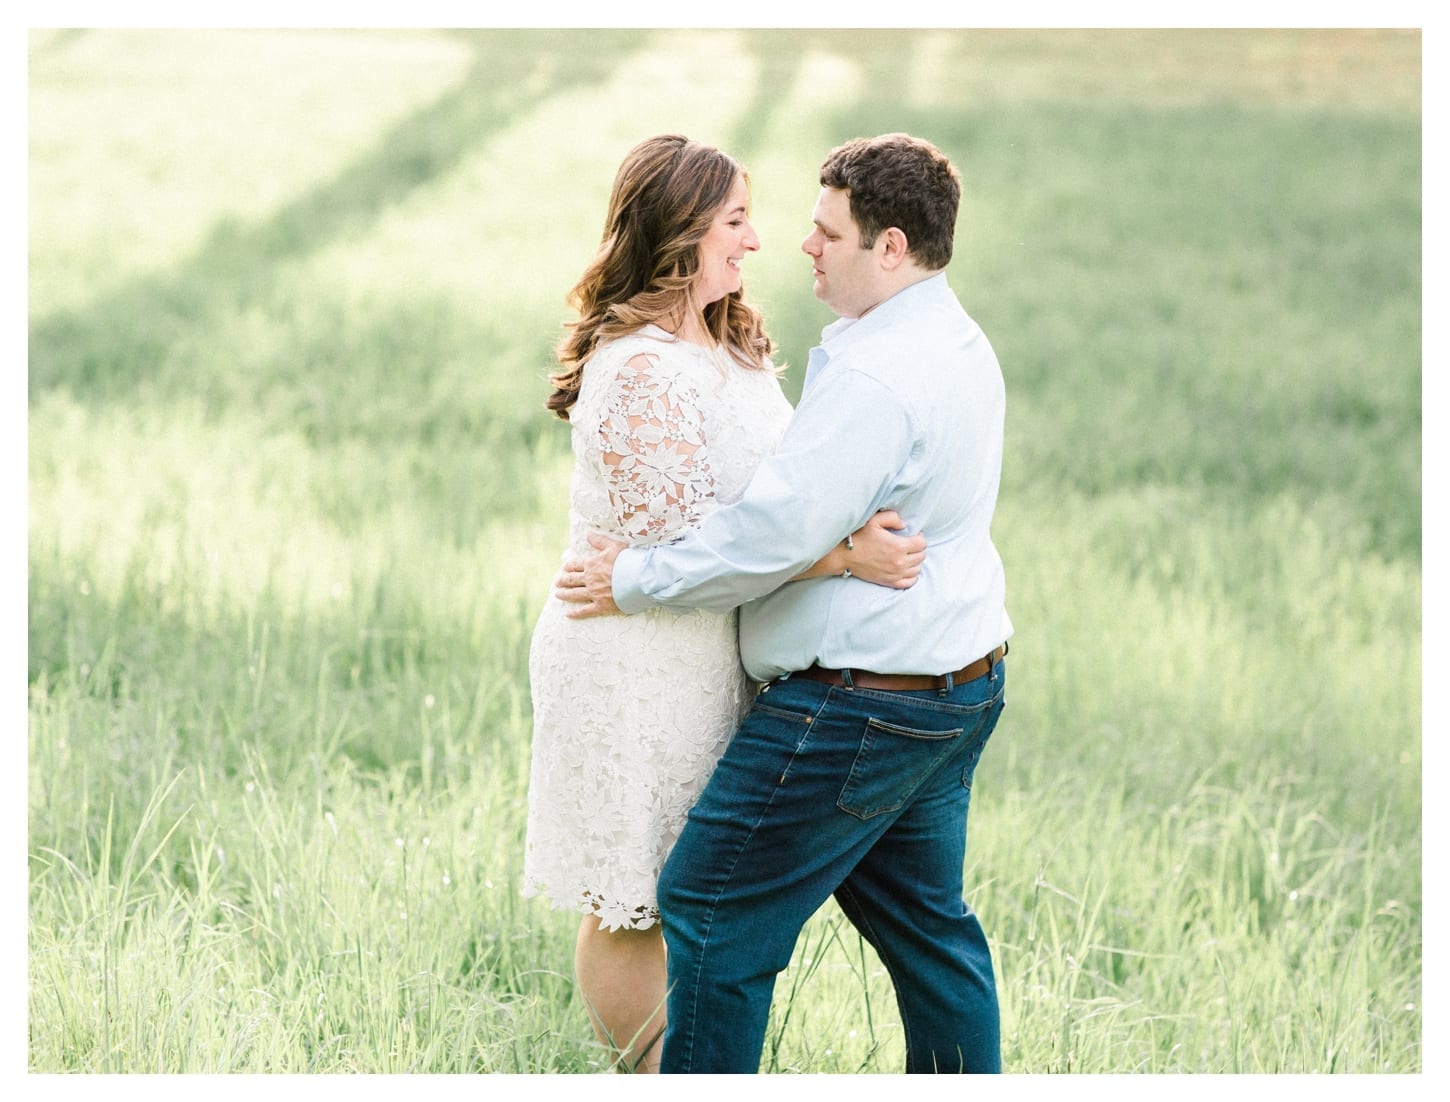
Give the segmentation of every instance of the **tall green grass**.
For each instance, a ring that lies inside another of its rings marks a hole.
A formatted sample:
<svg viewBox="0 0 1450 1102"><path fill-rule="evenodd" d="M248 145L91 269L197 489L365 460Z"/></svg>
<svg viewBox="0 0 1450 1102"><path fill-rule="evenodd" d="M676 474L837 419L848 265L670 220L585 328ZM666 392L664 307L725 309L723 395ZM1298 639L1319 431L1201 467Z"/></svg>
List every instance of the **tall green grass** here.
<svg viewBox="0 0 1450 1102"><path fill-rule="evenodd" d="M935 139L961 165L966 191L951 282L996 343L1009 386L1008 442L998 526L1015 625L1008 709L978 774L967 877L997 954L1007 1069L1018 1072L1419 1072L1422 1056L1419 36L1352 32L98 32L35 32L30 39L29 648L29 1063L34 1072L589 1072L607 1067L571 983L574 917L519 898L530 726L526 646L563 544L568 434L540 408L566 289L591 254L614 165L637 137L674 129L723 145L750 165L763 248L747 272L797 387L805 353L829 315L811 298L800 253L821 154L854 134L904 128ZM782 1072L896 1072L904 1053L889 980L831 906L809 925L779 986L763 1067Z"/></svg>

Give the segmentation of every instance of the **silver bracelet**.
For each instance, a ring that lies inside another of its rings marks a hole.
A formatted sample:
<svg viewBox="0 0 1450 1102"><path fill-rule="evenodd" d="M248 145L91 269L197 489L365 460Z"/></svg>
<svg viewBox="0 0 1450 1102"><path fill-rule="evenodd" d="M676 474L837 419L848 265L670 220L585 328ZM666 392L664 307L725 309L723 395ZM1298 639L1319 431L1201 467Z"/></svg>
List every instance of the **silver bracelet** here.
<svg viewBox="0 0 1450 1102"><path fill-rule="evenodd" d="M852 535L848 534L845 538L846 551L849 552L854 549L854 545ZM849 578L853 576L849 566L842 571L841 578Z"/></svg>

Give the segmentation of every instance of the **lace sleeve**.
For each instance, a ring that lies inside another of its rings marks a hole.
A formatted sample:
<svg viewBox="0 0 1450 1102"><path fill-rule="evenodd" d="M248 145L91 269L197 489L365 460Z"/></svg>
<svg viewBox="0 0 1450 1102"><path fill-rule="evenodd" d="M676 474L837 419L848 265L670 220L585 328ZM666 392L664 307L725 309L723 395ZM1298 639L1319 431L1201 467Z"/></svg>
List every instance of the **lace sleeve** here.
<svg viewBox="0 0 1450 1102"><path fill-rule="evenodd" d="M611 505L619 528L632 543L659 543L668 541L699 522L704 504L715 499L715 483L709 464L698 392L687 379L655 371L651 356L640 353L621 366L610 388L599 428L599 437Z"/></svg>

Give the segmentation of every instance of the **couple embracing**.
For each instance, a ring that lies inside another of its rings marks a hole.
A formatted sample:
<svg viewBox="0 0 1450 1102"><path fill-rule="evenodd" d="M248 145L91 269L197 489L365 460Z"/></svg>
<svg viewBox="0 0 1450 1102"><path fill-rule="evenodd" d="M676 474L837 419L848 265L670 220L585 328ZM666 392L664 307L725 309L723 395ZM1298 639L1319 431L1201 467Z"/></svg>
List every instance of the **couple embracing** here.
<svg viewBox="0 0 1450 1102"><path fill-rule="evenodd" d="M793 412L779 387L762 316L742 295L741 261L757 248L746 171L723 152L673 134L645 140L629 152L615 179L600 251L569 297L579 316L560 346L549 407L569 422L575 458L566 563L536 627L530 658L534 732L524 890L581 913L576 973L596 1034L625 1067L681 1073L757 1072L773 989L804 924L830 895L882 959L897 992L909 1072L999 1072L999 1014L990 950L976 915L962 898L967 816L975 767L1003 707L1006 643L1011 634L1002 564L989 536L1003 456L1004 384L993 348L946 282L961 191L958 172L933 144L901 133L849 142L827 155L804 252L812 264L815 295L838 315L811 352L801 400Z"/></svg>

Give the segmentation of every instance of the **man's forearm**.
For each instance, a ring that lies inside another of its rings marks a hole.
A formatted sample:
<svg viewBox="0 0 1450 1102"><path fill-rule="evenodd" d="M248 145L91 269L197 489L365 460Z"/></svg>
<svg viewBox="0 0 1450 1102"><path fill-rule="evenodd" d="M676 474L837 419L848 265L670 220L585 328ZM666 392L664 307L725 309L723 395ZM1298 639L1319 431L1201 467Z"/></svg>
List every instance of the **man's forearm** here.
<svg viewBox="0 0 1450 1102"><path fill-rule="evenodd" d="M802 550L799 557L779 554L785 549L776 544L776 553L767 556L726 558L709 546L689 540L653 548L628 548L614 561L613 598L620 611L633 614L654 607L696 608L723 613L774 591L817 561L821 557Z"/></svg>

